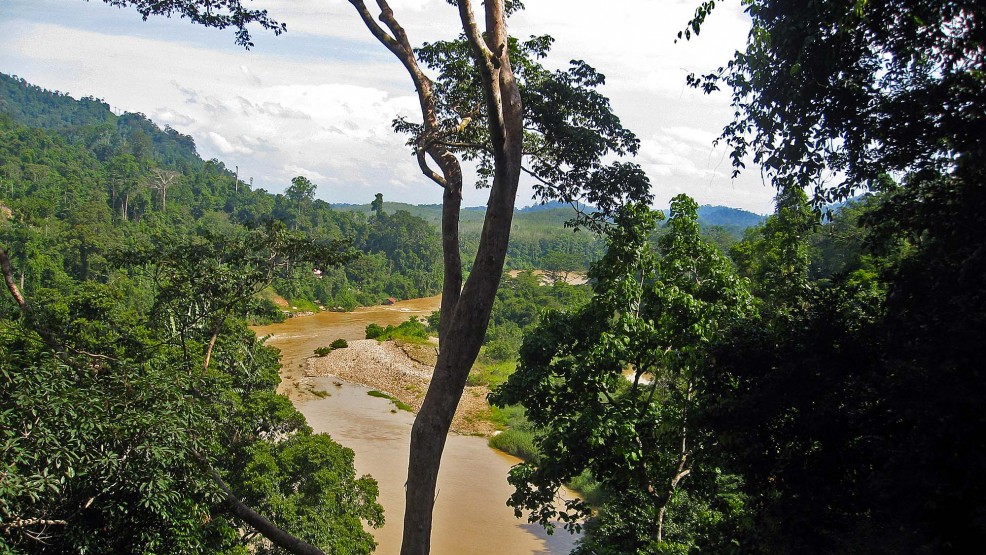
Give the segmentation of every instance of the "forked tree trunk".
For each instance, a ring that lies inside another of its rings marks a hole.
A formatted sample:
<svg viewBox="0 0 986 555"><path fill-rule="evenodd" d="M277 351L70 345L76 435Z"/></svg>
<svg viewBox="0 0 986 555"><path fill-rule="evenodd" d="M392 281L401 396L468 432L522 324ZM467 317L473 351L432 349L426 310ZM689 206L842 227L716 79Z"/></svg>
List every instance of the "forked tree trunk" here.
<svg viewBox="0 0 986 555"><path fill-rule="evenodd" d="M386 0L377 0L384 29L372 17L362 0L350 0L373 35L401 61L416 87L424 125L415 147L420 168L427 177L444 188L442 228L445 277L439 329L440 353L426 397L412 427L401 555L424 555L430 552L430 539L437 478L447 435L470 369L479 353L502 272L521 168L523 115L520 95L509 63L504 0L487 0L484 4L485 33L481 32L473 14L470 0L458 0L458 6L462 27L472 47L474 61L482 76L495 164L495 172L479 247L470 277L462 288L458 222L461 205L462 174L458 159L435 139L439 130L432 84L420 69L408 39ZM440 174L429 167L429 159L438 166Z"/></svg>

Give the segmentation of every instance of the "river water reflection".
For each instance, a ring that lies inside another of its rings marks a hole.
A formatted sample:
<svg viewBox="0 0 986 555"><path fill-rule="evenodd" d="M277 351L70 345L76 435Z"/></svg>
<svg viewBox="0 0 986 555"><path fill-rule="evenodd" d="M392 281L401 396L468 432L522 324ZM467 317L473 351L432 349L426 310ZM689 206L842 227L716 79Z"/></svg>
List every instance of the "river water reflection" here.
<svg viewBox="0 0 986 555"><path fill-rule="evenodd" d="M504 504L512 489L506 481L507 470L519 460L490 448L484 438L452 435L448 438L439 478L432 541L432 555L485 555L564 554L572 549L576 538L561 529L550 537L540 527L515 518L512 509ZM366 388L347 384L337 386L334 378L311 378L315 389L329 391L330 397L294 401L315 431L329 433L336 441L356 451L355 465L359 474L371 474L381 486L379 500L385 509L386 525L373 533L378 543L377 553L388 555L398 553L400 546L410 430L414 415L401 411L393 414L389 400L368 396ZM315 315L292 318L283 323L254 328L258 335L272 335L267 343L282 350L282 387L291 388L302 372L305 359L318 347L327 345L336 338L362 339L368 323L384 325L401 323L413 314L423 318L439 307L440 296L398 302L392 306L366 307L350 313L323 312Z"/></svg>

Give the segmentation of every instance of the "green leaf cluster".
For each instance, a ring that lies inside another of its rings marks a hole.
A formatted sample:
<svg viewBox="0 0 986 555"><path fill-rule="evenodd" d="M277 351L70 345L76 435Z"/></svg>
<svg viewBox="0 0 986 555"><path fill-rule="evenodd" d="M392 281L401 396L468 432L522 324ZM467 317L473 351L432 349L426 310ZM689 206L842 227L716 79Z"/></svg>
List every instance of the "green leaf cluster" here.
<svg viewBox="0 0 986 555"><path fill-rule="evenodd" d="M592 512L582 500L571 500L560 510L554 497L557 488L589 471L609 494L590 533L582 542L580 550L595 552L652 552L656 544L715 547L722 537L684 524L688 519L721 520L732 510L721 503L714 473L692 461L700 459L707 438L691 423L701 399L698 372L710 363L708 350L720 333L741 317L755 311L747 281L736 276L728 259L700 236L695 202L684 196L674 198L666 234L661 237L656 253L648 240L661 215L635 204L620 212L608 238L608 252L589 272L596 285L588 303L567 313L549 312L524 340L519 368L490 398L498 405L522 403L534 428L534 442L541 457L513 468L509 479L516 489L509 504L530 512L530 519L549 528L558 520L576 530Z"/></svg>
<svg viewBox="0 0 986 555"><path fill-rule="evenodd" d="M0 421L2 457L0 519L3 549L18 552L158 553L163 552L239 553L272 551L270 547L229 510L229 500L211 475L215 471L238 497L285 530L320 546L328 553L370 553L375 543L362 526L383 523L374 480L354 475L351 452L312 432L287 398L274 393L279 380L277 351L261 344L241 319L255 291L292 265L308 259L334 265L347 258L337 245L314 245L276 224L268 228L237 236L176 237L106 257L112 280L59 281L30 291L27 308L18 308L6 294L0 306Z"/></svg>

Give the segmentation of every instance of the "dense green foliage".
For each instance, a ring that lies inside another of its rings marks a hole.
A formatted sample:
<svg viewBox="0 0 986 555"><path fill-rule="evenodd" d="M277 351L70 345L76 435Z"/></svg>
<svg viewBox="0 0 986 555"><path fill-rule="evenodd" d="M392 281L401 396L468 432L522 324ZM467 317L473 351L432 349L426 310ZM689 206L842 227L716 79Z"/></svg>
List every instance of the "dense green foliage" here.
<svg viewBox="0 0 986 555"><path fill-rule="evenodd" d="M382 518L375 480L355 475L352 452L323 435L314 434L287 398L274 393L279 380L277 351L261 344L239 316L251 301L251 292L293 263L314 257L333 265L342 259L274 227L269 233L223 243L194 239L149 246L106 261L111 277L107 282L66 280L35 288L21 307L6 290L0 305L0 424L4 470L0 476L0 549L21 553L91 552L96 553L277 553L246 523L233 516L221 479L234 495L285 530L321 547L328 554L370 553L375 543L362 524L380 525Z"/></svg>
<svg viewBox="0 0 986 555"><path fill-rule="evenodd" d="M711 92L724 83L732 88L737 119L724 130L738 170L750 153L778 189L776 213L728 249L739 276L700 292L717 279L673 260L714 260L710 250L675 250L683 225L658 240L663 257L651 271L609 250L610 271L627 285L613 288L602 278L588 307L604 306L596 316L553 315L525 340L520 368L496 394L498 402L522 401L534 423L541 458L513 470L513 505L533 509L532 518L546 521L556 515L552 499L560 482L588 467L611 493L577 549L589 553L963 553L985 542L986 424L980 405L986 391L981 369L986 313L986 172L982 108L986 89L986 53L982 41L986 12L981 2L859 2L851 4L757 0L743 3L754 24L747 46L725 67L692 83ZM642 363L621 353L651 357L655 405L632 402ZM860 189L870 193L837 209L829 223L810 207L843 200ZM703 2L685 35L697 34L716 2ZM647 232L630 227L624 244L642 245ZM745 299L731 311L707 310L723 299ZM665 487L641 487L653 476ZM652 293L646 284L667 279ZM651 336L663 340L637 348ZM751 294L736 295L748 282ZM620 374L631 372L632 386Z"/></svg>
<svg viewBox="0 0 986 555"><path fill-rule="evenodd" d="M396 340L421 343L428 340L427 324L419 320L416 316L412 316L406 321L398 325L389 325L382 327L374 323L369 324L366 328L365 333L366 339L375 339L379 341Z"/></svg>
<svg viewBox="0 0 986 555"><path fill-rule="evenodd" d="M12 255L28 292L53 280L107 280L106 252L167 234L192 237L206 233L217 237L254 228L273 218L317 241L349 240L364 256L343 267L322 267L312 263L300 264L273 282L276 291L294 303L349 308L363 304L376 304L389 296L407 298L435 294L441 283L440 247L436 230L425 222L405 212L368 217L332 210L326 202L314 198L316 185L303 177L295 178L284 195L273 195L241 183L221 162L199 160L192 139L167 128L163 131L139 114L112 115L107 105L92 98L76 101L62 94L48 92L0 73L0 203L10 212L1 217L0 238L13 249Z"/></svg>
<svg viewBox="0 0 986 555"><path fill-rule="evenodd" d="M528 458L511 472L512 504L549 528L555 519L585 531L578 553L959 553L986 543L986 427L981 347L986 343L986 118L985 7L970 0L836 3L753 0L742 2L753 23L748 46L722 68L691 83L708 91L731 86L736 119L724 129L738 171L750 153L778 191L776 213L734 241L725 222L701 234L695 202L678 196L665 227L644 207L614 208L647 182L631 165L589 165L557 137L572 132L572 110L613 141L594 152L633 153L637 145L593 90L602 77L580 61L555 73L519 56L516 67L532 117L533 172L553 182L538 193L570 201L588 193L618 213L604 252L590 235L561 235L551 209L519 220L509 256L515 267L569 271L595 257L592 291L563 284L542 287L531 273L503 279L483 351L490 365L479 381L494 386L513 370L512 360L524 336L519 367L493 394L495 418L512 428L492 442ZM380 522L373 483L352 474L351 454L309 431L285 399L273 395L273 355L245 332L237 315L252 310L243 299L248 285L292 272L275 283L286 296L346 307L383 293L403 296L434 288L436 241L422 220L375 199L367 215L345 214L313 199L314 183L298 177L284 196L251 191L216 162L199 162L189 140L135 116L114 117L92 98L77 104L6 79L0 122L0 233L36 312L2 305L0 416L5 464L0 499L4 542L44 553L38 536L63 550L264 552L266 545L247 547L241 524L224 513L219 492L202 467L215 467L244 498L289 528L341 554L370 548L359 521ZM485 128L469 124L481 102L464 40L426 45L419 55L437 71L443 131L479 160L481 181L492 173ZM367 254L344 269L306 263L257 274L249 257L222 258L218 253L248 242L241 225L257 226L269 213L282 223L269 233L302 232L326 245L346 237ZM557 487L572 481L599 486L596 512L580 499L556 506ZM367 337L424 338L424 323L367 328ZM821 223L816 207L860 192L870 191ZM551 39L540 37L508 46L537 60ZM685 34L697 33L716 2L703 2ZM111 254L121 249L146 255L125 266ZM167 243L194 253L195 264L180 263ZM467 261L473 247L466 216L462 244ZM30 103L72 105L55 115ZM400 120L397 129L419 135L422 129Z"/></svg>
<svg viewBox="0 0 986 555"><path fill-rule="evenodd" d="M431 295L441 282L437 234L428 223L401 212L368 218L336 212L314 196L315 184L297 177L284 195L272 195L241 182L219 162L199 160L191 139L135 115L114 116L103 102L46 92L16 79L0 75L0 245L11 264L11 282L29 303L20 308L6 291L0 304L3 470L0 521L5 548L21 552L173 552L274 553L274 547L234 514L218 476L235 496L282 528L331 553L368 553L375 544L362 525L383 522L373 480L355 476L351 452L312 432L287 399L274 394L278 379L276 353L258 343L241 318L276 319L280 311L258 293L272 285L293 302L339 306L377 302L389 295Z"/></svg>
<svg viewBox="0 0 986 555"><path fill-rule="evenodd" d="M976 406L985 393L981 369L986 293L986 246L983 233L986 204L986 148L982 107L986 101L986 52L982 46L986 10L981 2L953 0L942 2L864 2L849 6L822 3L750 2L746 8L755 25L747 47L727 67L701 81L709 89L722 80L731 86L738 117L723 133L739 154L751 151L782 191L814 185L817 201L842 198L865 186L878 193L826 227L838 233L810 242L793 227L784 234L765 233L752 268L785 251L809 254L784 260L797 275L809 277L797 288L785 287L782 275L763 281L760 292L767 298L762 319L740 327L718 352L720 366L709 382L717 402L708 408L709 422L722 433L723 459L744 475L755 513L745 542L749 549L774 553L833 552L906 553L959 552L986 540L982 500L986 485L982 444L986 423ZM820 264L810 262L811 246L831 253L836 244L842 252ZM794 202L780 202L777 223L784 221Z"/></svg>
<svg viewBox="0 0 986 555"><path fill-rule="evenodd" d="M591 262L600 258L604 252L604 241L596 234L581 231L573 232L566 224L578 217L574 207L558 202L542 204L516 210L513 216L511 234L507 252L506 267L515 270L543 270L561 272L585 272ZM725 250L741 238L745 230L761 222L763 217L746 211L716 206L701 206L698 212L703 234ZM485 207L464 208L460 215L460 249L464 266L470 267L478 246ZM387 211L405 211L438 227L441 217L441 205L413 205L395 202L383 202L383 209ZM370 205L332 205L335 210L368 214L373 212Z"/></svg>
<svg viewBox="0 0 986 555"><path fill-rule="evenodd" d="M514 361L519 350L524 331L532 327L539 319L543 311L581 305L589 295L589 289L585 286L575 286L560 280L546 285L539 276L528 271L518 273L514 278L508 275L503 277L495 299L489 327L486 335L483 352L483 358L490 362Z"/></svg>
<svg viewBox="0 0 986 555"><path fill-rule="evenodd" d="M580 552L648 553L664 543L679 549L716 549L727 543L729 536L709 531L732 509L717 496L718 476L697 465L705 442L690 422L702 399L697 390L696 376L708 363L708 346L735 321L754 309L745 280L737 279L727 258L700 237L694 201L679 196L672 204L667 233L659 240L659 254L652 251L647 239L656 226L657 215L633 206L619 216L605 257L590 270L595 282L593 298L584 306L568 313L550 312L525 340L518 370L491 398L498 404L522 403L535 427L535 443L541 456L511 470L510 482L517 488L509 503L532 512L530 518L548 527L557 518L578 529L590 510L581 500L568 501L564 510L556 509L554 490L588 471L609 493L590 534L580 543ZM689 476L687 489L678 485Z"/></svg>

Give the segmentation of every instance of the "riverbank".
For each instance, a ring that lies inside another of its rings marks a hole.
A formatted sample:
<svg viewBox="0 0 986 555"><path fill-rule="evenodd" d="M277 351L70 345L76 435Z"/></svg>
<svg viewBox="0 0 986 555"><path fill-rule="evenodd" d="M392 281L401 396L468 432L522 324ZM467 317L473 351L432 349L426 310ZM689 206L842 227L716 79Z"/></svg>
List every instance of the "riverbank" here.
<svg viewBox="0 0 986 555"><path fill-rule="evenodd" d="M433 372L434 347L409 344L393 341L364 340L349 341L349 347L334 350L324 357L308 358L304 371L305 377L328 376L335 377L342 381L360 385L386 393L411 407L415 413L420 409ZM487 399L489 391L486 386L467 386L457 409L451 430L459 434L491 436L497 428L489 421L490 409ZM302 389L311 389L303 378L300 382Z"/></svg>

